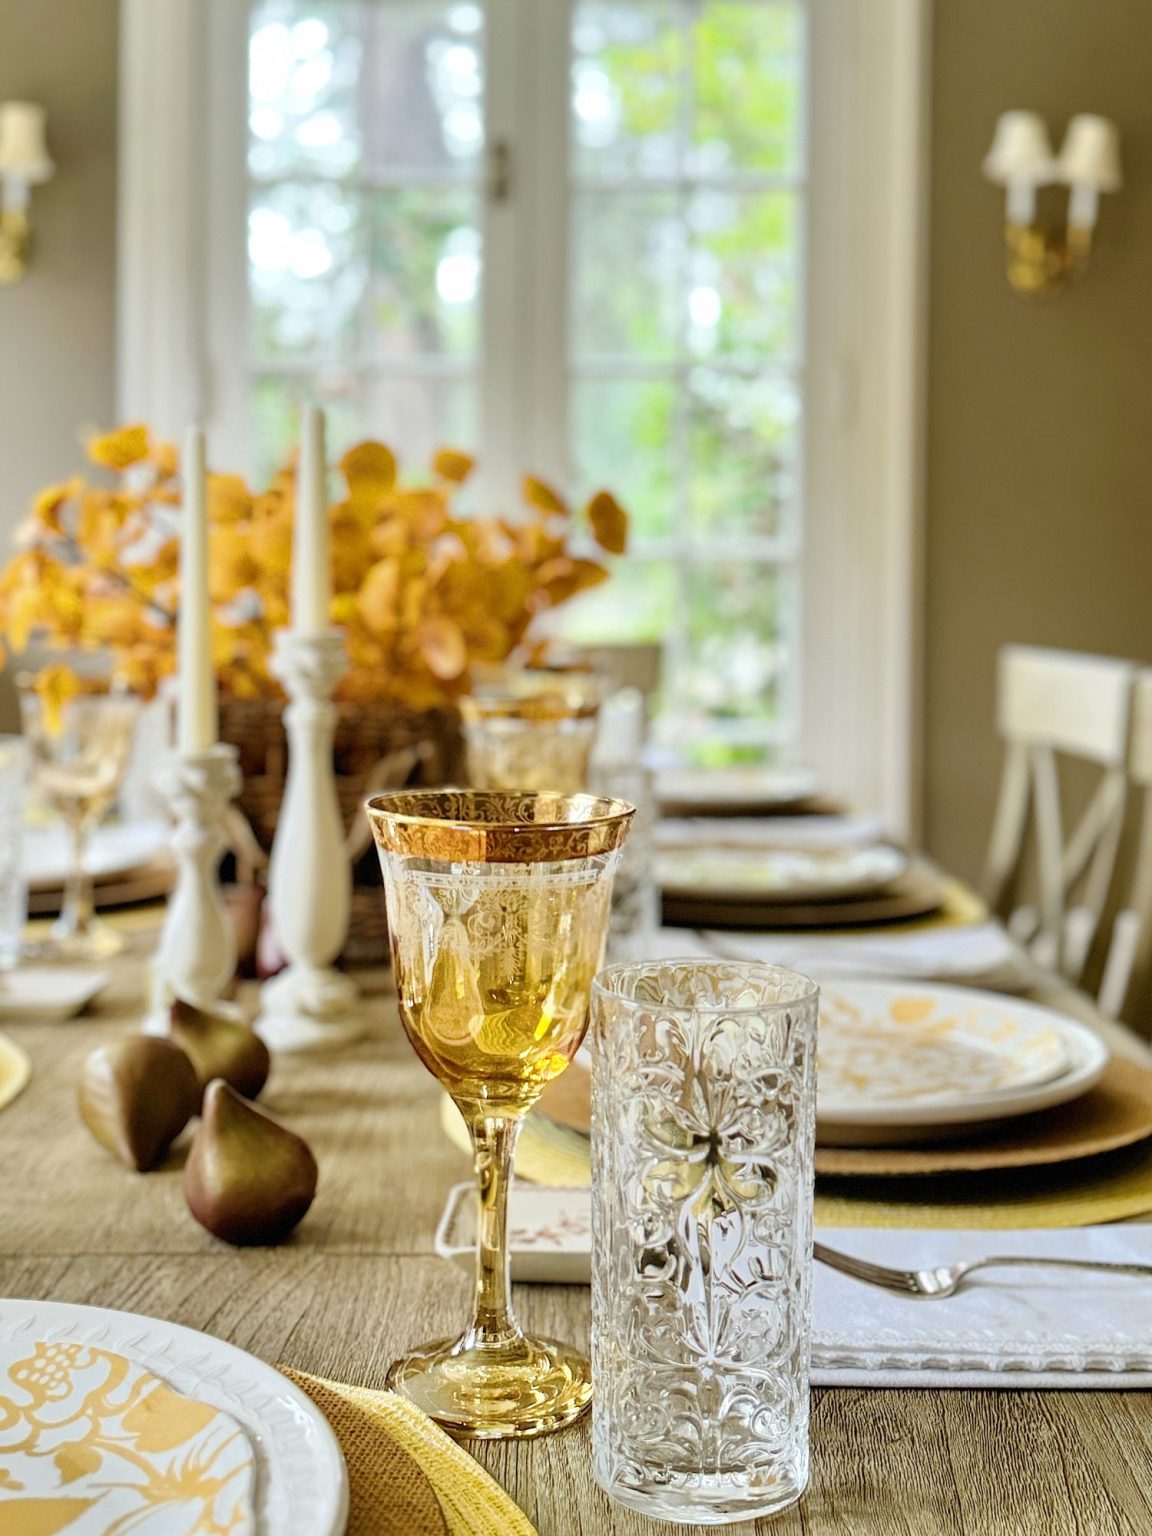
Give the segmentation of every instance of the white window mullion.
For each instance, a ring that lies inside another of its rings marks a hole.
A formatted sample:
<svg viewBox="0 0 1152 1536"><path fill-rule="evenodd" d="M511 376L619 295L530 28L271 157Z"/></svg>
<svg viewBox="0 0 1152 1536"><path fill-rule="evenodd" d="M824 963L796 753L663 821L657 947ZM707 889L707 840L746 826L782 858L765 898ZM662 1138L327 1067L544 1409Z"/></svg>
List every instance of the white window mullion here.
<svg viewBox="0 0 1152 1536"><path fill-rule="evenodd" d="M526 319L523 308L523 185L516 144L522 110L522 74L528 66L519 26L519 0L489 0L486 9L485 123L486 169L483 209L483 259L479 421L480 492L485 507L512 506L521 470L517 463L517 442L522 429L519 358L526 343Z"/></svg>
<svg viewBox="0 0 1152 1536"><path fill-rule="evenodd" d="M210 69L205 83L207 163L204 225L200 235L205 245L205 281L204 346L206 358L205 402L212 463L249 469L251 465L248 269L248 178L247 173L249 0L210 0L207 12Z"/></svg>
<svg viewBox="0 0 1152 1536"><path fill-rule="evenodd" d="M489 0L486 107L489 179L485 210L484 331L481 402L482 486L486 505L518 505L520 479L527 470L565 485L570 477L567 431L567 265L568 221L566 180L568 119L568 0ZM496 184L506 166L507 188Z"/></svg>
<svg viewBox="0 0 1152 1536"><path fill-rule="evenodd" d="M569 344L570 154L571 0L521 0L522 25L530 36L529 67L524 89L528 107L522 135L527 187L530 197L530 230L523 246L531 261L528 281L531 327L523 383L527 388L528 468L566 488L574 479L569 426L568 368Z"/></svg>

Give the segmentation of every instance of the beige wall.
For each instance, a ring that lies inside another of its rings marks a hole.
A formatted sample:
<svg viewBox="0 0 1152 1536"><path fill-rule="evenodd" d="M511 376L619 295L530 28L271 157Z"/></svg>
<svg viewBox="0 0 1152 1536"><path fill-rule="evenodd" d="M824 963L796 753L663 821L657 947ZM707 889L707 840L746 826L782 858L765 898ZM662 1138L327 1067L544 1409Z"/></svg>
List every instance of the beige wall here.
<svg viewBox="0 0 1152 1536"><path fill-rule="evenodd" d="M1126 654L1152 663L1152 4L1147 0L938 0L935 6L926 558L926 822L930 848L947 863L970 874L979 870L991 816L1000 757L994 739L993 688L996 648L1012 640ZM979 175L997 113L1017 106L1040 110L1059 134L1072 112L1095 109L1121 124L1127 187L1103 203L1098 249L1084 284L1049 301L1016 299L1004 282L1000 242L1001 198Z"/></svg>
<svg viewBox="0 0 1152 1536"><path fill-rule="evenodd" d="M79 442L86 427L110 424L114 411L116 74L117 0L0 0L0 101L15 98L37 100L47 108L50 149L57 164L57 178L34 193L32 210L35 251L31 272L19 285L0 289L0 539L19 520L33 491L80 466Z"/></svg>

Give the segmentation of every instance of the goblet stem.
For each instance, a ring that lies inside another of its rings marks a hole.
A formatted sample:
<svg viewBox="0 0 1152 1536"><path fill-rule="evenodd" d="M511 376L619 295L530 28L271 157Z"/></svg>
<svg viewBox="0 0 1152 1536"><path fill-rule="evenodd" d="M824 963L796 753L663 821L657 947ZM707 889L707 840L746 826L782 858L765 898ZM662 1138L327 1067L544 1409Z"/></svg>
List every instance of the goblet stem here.
<svg viewBox="0 0 1152 1536"><path fill-rule="evenodd" d="M471 1135L479 1199L476 1283L473 1321L463 1341L468 1348L507 1344L523 1337L512 1312L507 1237L508 1198L512 1177L515 1149L521 1126L521 1119L466 1111Z"/></svg>
<svg viewBox="0 0 1152 1536"><path fill-rule="evenodd" d="M85 859L89 838L89 825L86 817L81 816L67 816L66 821L70 839L70 866L64 889L60 915L54 927L54 936L59 939L68 939L85 936L92 926L94 915L93 882L85 867Z"/></svg>

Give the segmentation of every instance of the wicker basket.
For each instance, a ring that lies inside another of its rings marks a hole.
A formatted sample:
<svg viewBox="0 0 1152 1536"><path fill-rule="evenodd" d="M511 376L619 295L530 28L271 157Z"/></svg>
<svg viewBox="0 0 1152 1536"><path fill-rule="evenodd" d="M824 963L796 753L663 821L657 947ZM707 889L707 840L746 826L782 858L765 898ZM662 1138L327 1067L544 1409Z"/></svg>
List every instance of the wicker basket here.
<svg viewBox="0 0 1152 1536"><path fill-rule="evenodd" d="M337 794L354 849L354 879L349 936L342 958L347 964L379 964L387 955L387 929L379 866L360 807L369 794L410 783L437 785L459 781L462 764L462 744L457 716L449 711L410 712L389 704L366 705L360 703L339 705L334 746ZM288 753L280 700L222 698L220 702L220 737L239 749L243 788L237 803L265 854L271 850L284 790Z"/></svg>

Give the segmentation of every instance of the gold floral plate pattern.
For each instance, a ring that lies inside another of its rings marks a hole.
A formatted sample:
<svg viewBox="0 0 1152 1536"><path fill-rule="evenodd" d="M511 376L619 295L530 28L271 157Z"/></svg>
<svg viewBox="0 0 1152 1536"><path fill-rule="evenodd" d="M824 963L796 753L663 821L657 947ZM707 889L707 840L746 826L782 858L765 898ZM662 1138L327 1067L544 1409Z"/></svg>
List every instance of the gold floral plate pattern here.
<svg viewBox="0 0 1152 1536"><path fill-rule="evenodd" d="M13 1339L0 1347L0 1526L7 1536L47 1536L66 1531L76 1536L119 1536L143 1529L179 1531L180 1536L248 1536L256 1530L253 1500L256 1466L254 1451L240 1424L221 1409L174 1391L147 1369L111 1351L76 1342Z"/></svg>
<svg viewBox="0 0 1152 1536"><path fill-rule="evenodd" d="M1067 1102L1096 1086L1111 1054L1100 1038L1079 1022L1034 1004L965 988L897 983L847 981L828 985L820 997L818 1139L824 1143L902 1139L1015 1116Z"/></svg>
<svg viewBox="0 0 1152 1536"><path fill-rule="evenodd" d="M24 1299L0 1300L0 1531L6 1536L154 1536L343 1536L347 1518L347 1479L343 1458L330 1426L309 1398L271 1366L210 1335L153 1318L100 1308ZM249 1490L242 1502L231 1497L237 1487ZM45 1499L67 1502L54 1513Z"/></svg>

